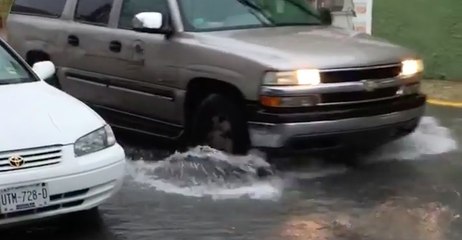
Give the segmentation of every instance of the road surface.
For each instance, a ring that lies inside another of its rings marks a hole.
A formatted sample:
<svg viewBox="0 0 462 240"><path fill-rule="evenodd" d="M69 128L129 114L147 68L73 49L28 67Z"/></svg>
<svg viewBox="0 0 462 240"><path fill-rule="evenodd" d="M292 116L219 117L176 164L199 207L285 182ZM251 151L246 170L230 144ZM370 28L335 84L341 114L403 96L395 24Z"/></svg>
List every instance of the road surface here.
<svg viewBox="0 0 462 240"><path fill-rule="evenodd" d="M462 151L459 144L462 140L462 109L453 108L429 107L420 127L413 135L380 149L376 153L365 157L366 163L359 168L351 169L341 164L306 158L302 163L289 165L273 177L265 179L254 178L251 167L244 172L229 176L208 166L180 166L173 160L184 158L184 154L176 154L167 159L169 153L162 150L144 149L139 146L127 145L127 151L133 159L129 165L129 176L119 195L100 208L99 213L83 215L72 215L57 219L0 231L1 239L14 240L44 239L49 240L104 240L201 239L205 240L226 239L290 239L319 240L336 239L375 240L414 239L431 240L462 239L461 199L462 189ZM199 169L207 169L203 174ZM248 157L257 159L257 155Z"/></svg>

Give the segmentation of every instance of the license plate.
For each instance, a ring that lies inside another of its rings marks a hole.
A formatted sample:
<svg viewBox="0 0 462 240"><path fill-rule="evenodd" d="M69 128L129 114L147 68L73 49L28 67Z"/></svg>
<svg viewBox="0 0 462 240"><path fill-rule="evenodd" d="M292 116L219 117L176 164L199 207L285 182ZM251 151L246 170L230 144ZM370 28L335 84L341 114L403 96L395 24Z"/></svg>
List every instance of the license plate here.
<svg viewBox="0 0 462 240"><path fill-rule="evenodd" d="M0 213L4 214L9 213L23 211L43 207L48 205L50 201L50 198L47 184L43 183L38 184L30 185L27 186L15 187L4 189L0 189Z"/></svg>

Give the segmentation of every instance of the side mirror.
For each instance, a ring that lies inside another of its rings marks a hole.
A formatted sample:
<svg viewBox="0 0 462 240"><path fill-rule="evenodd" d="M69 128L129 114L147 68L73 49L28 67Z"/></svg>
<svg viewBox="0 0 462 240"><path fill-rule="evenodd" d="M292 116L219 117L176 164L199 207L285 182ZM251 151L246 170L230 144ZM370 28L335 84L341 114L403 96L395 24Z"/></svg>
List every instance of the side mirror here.
<svg viewBox="0 0 462 240"><path fill-rule="evenodd" d="M50 61L40 61L42 62L38 62L33 65L32 68L35 73L40 79L44 81L54 76L56 72L56 68L54 64Z"/></svg>
<svg viewBox="0 0 462 240"><path fill-rule="evenodd" d="M151 33L166 34L170 34L171 32L170 26L169 25L164 23L164 17L162 13L156 12L143 12L135 15L132 21L132 26L135 31Z"/></svg>
<svg viewBox="0 0 462 240"><path fill-rule="evenodd" d="M333 19L331 11L327 8L321 8L317 11L319 11L320 18L323 25L332 25Z"/></svg>

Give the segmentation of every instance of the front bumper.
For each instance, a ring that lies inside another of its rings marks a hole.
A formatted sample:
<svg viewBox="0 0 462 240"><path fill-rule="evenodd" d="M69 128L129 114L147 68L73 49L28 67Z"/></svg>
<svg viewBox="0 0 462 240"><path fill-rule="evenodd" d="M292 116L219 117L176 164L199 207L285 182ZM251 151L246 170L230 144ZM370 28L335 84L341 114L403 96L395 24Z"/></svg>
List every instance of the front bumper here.
<svg viewBox="0 0 462 240"><path fill-rule="evenodd" d="M101 204L118 192L122 185L125 174L126 161L124 151L118 144L105 150L78 158L73 157L73 146L63 146L63 160L57 165L6 172L0 173L0 189L12 187L23 186L38 183L47 183L50 196L50 202L46 207L7 214L0 214L0 226L3 225L23 222L45 218L75 212L89 210Z"/></svg>
<svg viewBox="0 0 462 240"><path fill-rule="evenodd" d="M249 131L253 147L268 149L281 149L291 151L300 151L353 146L362 146L380 144L407 134L415 129L424 113L426 96L416 95L404 98L371 104L360 104L353 108L337 108L323 111L314 109L303 112L281 112L277 113L265 110L254 111L250 114Z"/></svg>

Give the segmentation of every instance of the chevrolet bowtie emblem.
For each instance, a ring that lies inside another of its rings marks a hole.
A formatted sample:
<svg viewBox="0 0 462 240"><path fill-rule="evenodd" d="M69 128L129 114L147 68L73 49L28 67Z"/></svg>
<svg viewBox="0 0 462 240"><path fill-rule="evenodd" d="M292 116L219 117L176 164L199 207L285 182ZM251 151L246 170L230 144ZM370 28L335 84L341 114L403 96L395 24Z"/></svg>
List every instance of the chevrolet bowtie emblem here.
<svg viewBox="0 0 462 240"><path fill-rule="evenodd" d="M18 168L24 165L25 161L24 158L18 155L14 155L16 156L11 156L9 159L10 166Z"/></svg>
<svg viewBox="0 0 462 240"><path fill-rule="evenodd" d="M376 90L376 89L380 87L378 86L381 85L377 82L372 80L363 80L362 82L365 90L369 92Z"/></svg>

